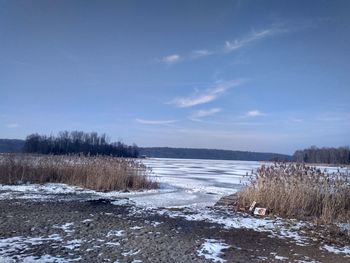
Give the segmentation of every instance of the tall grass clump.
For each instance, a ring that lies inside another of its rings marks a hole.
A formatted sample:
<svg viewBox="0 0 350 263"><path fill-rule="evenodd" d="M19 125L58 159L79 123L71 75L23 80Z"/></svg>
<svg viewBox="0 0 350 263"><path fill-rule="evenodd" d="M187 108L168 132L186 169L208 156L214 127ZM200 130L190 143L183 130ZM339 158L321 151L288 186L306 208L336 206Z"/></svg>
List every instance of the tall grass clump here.
<svg viewBox="0 0 350 263"><path fill-rule="evenodd" d="M76 155L72 156L36 155L16 154L6 154L0 156L0 184L39 183L37 184L52 183L62 183L82 187L99 191L132 190L157 188L158 184L149 178L149 171L145 165L135 159L131 159L101 156L85 157Z"/></svg>
<svg viewBox="0 0 350 263"><path fill-rule="evenodd" d="M345 222L350 222L350 176L348 173L339 171L331 174L316 168L299 163L275 163L274 165L261 167L252 175L249 183L237 193L237 198L238 206L243 207L249 206L254 200L262 207L267 207L272 213L277 214L283 217L290 217L304 219L312 217L320 220L324 223Z"/></svg>

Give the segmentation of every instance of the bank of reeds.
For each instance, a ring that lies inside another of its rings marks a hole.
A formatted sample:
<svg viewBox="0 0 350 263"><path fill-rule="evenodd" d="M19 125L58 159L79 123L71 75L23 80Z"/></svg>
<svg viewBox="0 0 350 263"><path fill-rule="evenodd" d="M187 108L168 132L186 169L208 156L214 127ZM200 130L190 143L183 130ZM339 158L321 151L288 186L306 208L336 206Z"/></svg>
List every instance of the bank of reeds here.
<svg viewBox="0 0 350 263"><path fill-rule="evenodd" d="M304 219L312 217L313 218L320 219L322 223L350 222L350 181L349 174L339 171L335 173L328 173L317 168L298 163L277 163L270 166L262 166L251 176L250 183L239 191L237 195L238 206L243 207L249 206L253 201L257 202L259 206L268 208L272 213L285 217Z"/></svg>
<svg viewBox="0 0 350 263"><path fill-rule="evenodd" d="M0 184L10 184L33 183L43 184L46 183L62 183L70 185L82 187L99 191L133 190L157 188L157 183L149 178L149 171L146 166L136 159L130 159L101 156L88 157L74 156L31 155L17 154L5 154L0 156Z"/></svg>

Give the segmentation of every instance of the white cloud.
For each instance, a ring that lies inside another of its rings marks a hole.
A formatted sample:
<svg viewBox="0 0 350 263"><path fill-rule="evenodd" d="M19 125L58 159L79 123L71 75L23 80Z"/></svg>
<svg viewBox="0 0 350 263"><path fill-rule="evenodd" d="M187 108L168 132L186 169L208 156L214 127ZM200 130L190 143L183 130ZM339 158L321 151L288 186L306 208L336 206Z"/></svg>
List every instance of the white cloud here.
<svg viewBox="0 0 350 263"><path fill-rule="evenodd" d="M263 116L267 114L261 112L257 110L251 110L253 111L249 111L246 113L246 117L254 117Z"/></svg>
<svg viewBox="0 0 350 263"><path fill-rule="evenodd" d="M257 31L259 32L254 31L250 34L240 39L236 39L233 41L226 41L225 44L225 51L227 52L231 52L238 49L243 47L248 44L275 34L279 32L284 32L283 30L269 29L264 29L266 30Z"/></svg>
<svg viewBox="0 0 350 263"><path fill-rule="evenodd" d="M172 55L166 56L162 58L162 61L169 64L175 63L180 61L181 58L180 57L178 54L174 54Z"/></svg>
<svg viewBox="0 0 350 263"><path fill-rule="evenodd" d="M136 119L137 122L142 124L153 125L160 125L169 124L177 122L176 120L150 120L140 119Z"/></svg>
<svg viewBox="0 0 350 263"><path fill-rule="evenodd" d="M225 41L225 45L224 48L214 49L213 50L203 49L195 50L187 54L182 55L174 54L161 58L159 61L169 64L177 63L177 62L204 57L211 55L225 53L229 53L233 51L237 50L251 43L271 36L282 33L288 32L290 30L274 25L270 27L270 28L258 31L253 30L252 32L241 38L236 39L232 41Z"/></svg>
<svg viewBox="0 0 350 263"><path fill-rule="evenodd" d="M243 45L243 43L237 40L235 40L231 42L229 41L225 41L225 51L230 52L237 49L241 48Z"/></svg>
<svg viewBox="0 0 350 263"><path fill-rule="evenodd" d="M196 119L205 117L215 115L215 114L220 112L223 110L220 108L212 108L210 109L204 110L200 110L193 112L191 116L189 117L192 119L196 120Z"/></svg>
<svg viewBox="0 0 350 263"><path fill-rule="evenodd" d="M5 125L7 126L5 127L10 128L16 128L20 126L16 123L10 123Z"/></svg>
<svg viewBox="0 0 350 263"><path fill-rule="evenodd" d="M192 52L192 57L194 58L198 58L210 55L212 53L208 50L206 49L202 49L200 50L196 50Z"/></svg>
<svg viewBox="0 0 350 263"><path fill-rule="evenodd" d="M173 104L177 107L181 108L185 108L194 106L202 104L208 103L216 99L220 96L228 89L232 87L240 85L242 81L240 80L236 80L234 81L222 82L217 84L217 85L202 92L198 92L198 91L194 94L190 96L176 98L170 102L169 103L169 104Z"/></svg>

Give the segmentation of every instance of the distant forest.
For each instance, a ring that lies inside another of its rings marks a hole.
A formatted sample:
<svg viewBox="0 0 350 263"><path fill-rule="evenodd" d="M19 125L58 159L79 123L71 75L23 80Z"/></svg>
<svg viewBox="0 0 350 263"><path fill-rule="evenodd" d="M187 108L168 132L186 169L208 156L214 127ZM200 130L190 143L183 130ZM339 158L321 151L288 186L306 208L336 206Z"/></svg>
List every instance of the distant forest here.
<svg viewBox="0 0 350 263"><path fill-rule="evenodd" d="M291 161L292 157L288 155L272 153L251 152L247 151L238 151L226 150L208 149L186 148L153 147L147 148L141 148L139 149L141 157L143 155L148 157L163 158L173 158L196 159L206 159L229 160L235 160L258 161Z"/></svg>
<svg viewBox="0 0 350 263"><path fill-rule="evenodd" d="M139 153L138 148L136 145L129 146L120 142L116 142L110 143L110 141L106 134L99 135L97 132L87 133L80 131L71 131L73 132L63 131L64 132L59 132L57 136L50 136L35 134L28 135L24 142L23 149L24 153L53 154L55 155L70 154L99 155L107 155L121 157L138 157Z"/></svg>
<svg viewBox="0 0 350 263"><path fill-rule="evenodd" d="M349 147L329 148L317 148L316 146L312 146L312 147L303 150L299 150L294 153L293 158L294 160L299 162L314 163L340 164L350 164L350 151Z"/></svg>
<svg viewBox="0 0 350 263"><path fill-rule="evenodd" d="M293 156L274 153L267 153L243 151L220 150L214 149L180 148L160 147L138 147L135 145L129 146L120 142L110 143L108 138L105 134L99 135L96 133L86 133L77 131L71 132L64 131L59 133L58 136L46 136L35 134L29 135L26 140L0 139L0 153L17 153L22 152L48 154L65 154L82 153L86 155L109 155L123 157L137 157L142 156L158 158L170 158L228 160L265 161L293 161L309 163L350 164L350 147L328 148L318 148L314 146L303 150L296 151Z"/></svg>
<svg viewBox="0 0 350 263"><path fill-rule="evenodd" d="M24 141L25 140L15 139L0 139L0 153L18 153L23 151Z"/></svg>

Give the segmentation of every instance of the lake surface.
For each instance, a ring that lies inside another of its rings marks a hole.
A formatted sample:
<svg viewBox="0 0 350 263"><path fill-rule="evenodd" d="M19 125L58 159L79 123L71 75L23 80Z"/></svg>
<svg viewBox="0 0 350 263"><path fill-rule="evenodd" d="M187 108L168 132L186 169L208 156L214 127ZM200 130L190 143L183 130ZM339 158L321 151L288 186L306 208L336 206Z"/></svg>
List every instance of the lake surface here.
<svg viewBox="0 0 350 263"><path fill-rule="evenodd" d="M223 196L237 192L248 179L247 174L251 174L252 170L256 169L261 166L262 162L242 161L213 160L191 159L173 159L154 158L142 160L144 164L152 169L152 176L156 181L160 183L161 189L154 191L142 193L131 194L127 197L139 204L149 207L172 206L203 206L212 205Z"/></svg>
<svg viewBox="0 0 350 263"><path fill-rule="evenodd" d="M103 198L126 197L137 205L145 208L156 207L202 207L214 205L221 197L234 193L248 183L251 173L263 164L269 165L272 163L249 161L217 160L189 159L176 159L153 158L140 160L151 169L150 177L159 183L160 188L146 191L116 192L103 193L62 184L53 184L37 185L33 184L25 185L0 185L0 199L12 198L27 199L47 199L54 198L72 199ZM318 166L322 170L326 169L330 173L337 172L339 168L329 166ZM340 168L344 172L350 176L349 168Z"/></svg>

